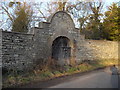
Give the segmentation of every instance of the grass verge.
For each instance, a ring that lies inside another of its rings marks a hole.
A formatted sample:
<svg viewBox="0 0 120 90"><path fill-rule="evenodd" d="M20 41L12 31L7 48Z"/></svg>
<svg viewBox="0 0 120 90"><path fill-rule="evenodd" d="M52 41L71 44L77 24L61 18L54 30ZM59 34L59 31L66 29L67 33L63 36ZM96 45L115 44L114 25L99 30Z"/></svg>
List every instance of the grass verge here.
<svg viewBox="0 0 120 90"><path fill-rule="evenodd" d="M31 72L19 75L20 74L10 74L4 77L3 80L3 88L12 87L13 87L26 84L34 81L42 81L47 80L58 77L62 76L69 75L77 73L85 72L99 68L100 68L113 65L117 65L118 63L118 61L113 59L111 60L99 60L89 61L85 61L79 64L80 65L72 66L64 66L65 69L64 70L62 69L55 70L54 68L52 71L52 69L47 66L49 65L43 65L46 67L41 67L44 69L40 70L39 69L32 71L34 72Z"/></svg>

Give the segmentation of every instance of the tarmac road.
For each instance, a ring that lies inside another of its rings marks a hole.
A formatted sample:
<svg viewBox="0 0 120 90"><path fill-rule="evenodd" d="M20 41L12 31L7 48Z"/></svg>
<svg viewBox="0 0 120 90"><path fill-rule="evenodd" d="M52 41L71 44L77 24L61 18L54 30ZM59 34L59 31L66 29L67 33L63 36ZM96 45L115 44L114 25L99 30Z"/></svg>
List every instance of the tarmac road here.
<svg viewBox="0 0 120 90"><path fill-rule="evenodd" d="M36 82L29 84L18 87L19 88L40 88L44 89L51 88L118 88L118 87L120 83L118 85L118 78L119 80L120 82L120 79L119 79L117 74L115 73L117 72L116 68L112 67L107 67L109 68L101 69L85 73L80 73L68 76L61 77L46 81L42 82ZM112 74L113 72L113 76Z"/></svg>
<svg viewBox="0 0 120 90"><path fill-rule="evenodd" d="M94 72L95 73L91 73L78 77L71 78L68 82L65 82L54 86L48 87L51 88L118 88L118 74L117 76L116 72L114 68L113 67L111 71L111 68L106 68L106 69ZM113 76L112 74L113 71Z"/></svg>

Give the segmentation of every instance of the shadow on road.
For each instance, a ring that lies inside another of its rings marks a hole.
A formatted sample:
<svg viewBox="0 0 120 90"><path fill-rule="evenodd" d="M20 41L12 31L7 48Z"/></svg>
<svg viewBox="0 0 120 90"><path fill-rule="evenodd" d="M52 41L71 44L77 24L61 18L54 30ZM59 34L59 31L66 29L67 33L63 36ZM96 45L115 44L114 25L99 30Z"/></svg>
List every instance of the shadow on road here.
<svg viewBox="0 0 120 90"><path fill-rule="evenodd" d="M118 88L119 84L119 77L118 70L114 64L111 68L110 66L111 74L112 74L111 77L111 84L113 88Z"/></svg>

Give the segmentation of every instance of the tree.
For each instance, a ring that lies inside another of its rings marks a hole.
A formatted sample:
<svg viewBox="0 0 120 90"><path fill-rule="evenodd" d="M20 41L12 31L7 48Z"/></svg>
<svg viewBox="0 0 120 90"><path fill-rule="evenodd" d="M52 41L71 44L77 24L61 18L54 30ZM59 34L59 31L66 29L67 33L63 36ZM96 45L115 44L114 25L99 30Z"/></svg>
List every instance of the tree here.
<svg viewBox="0 0 120 90"><path fill-rule="evenodd" d="M10 22L11 20L12 31L19 32L27 32L28 30L29 25L31 21L32 15L32 10L30 6L30 4L29 6L26 2L20 3L22 2L10 2L8 6L2 6L3 10L4 10L9 18ZM12 11L13 11L11 14L9 8L13 8Z"/></svg>
<svg viewBox="0 0 120 90"><path fill-rule="evenodd" d="M12 31L23 32L28 32L29 25L31 20L32 14L32 10L30 9L30 5L29 7L24 1L23 5L19 5L17 9L15 11L16 17L13 22L12 25Z"/></svg>
<svg viewBox="0 0 120 90"><path fill-rule="evenodd" d="M79 23L79 28L81 33L84 34L85 34L86 38L93 39L99 39L103 38L103 33L102 35L103 31L103 26L101 22L101 17L103 14L101 13L103 6L103 2L99 1L100 0L93 2L95 1L91 2L88 2L87 0L83 2L81 2L79 1L74 4L74 5L71 6L73 7L68 8L68 10L76 19L77 17L77 19Z"/></svg>
<svg viewBox="0 0 120 90"><path fill-rule="evenodd" d="M68 1L67 3L68 0L63 1L59 0L54 0L54 2L51 2L51 5L55 5L55 11L66 11L67 7L67 5Z"/></svg>
<svg viewBox="0 0 120 90"><path fill-rule="evenodd" d="M65 1L59 0L53 0L55 1L51 3L51 4L56 6L56 11L66 11L67 7L66 4L67 6L67 1L69 0L63 0Z"/></svg>
<svg viewBox="0 0 120 90"><path fill-rule="evenodd" d="M77 18L77 20L79 23L80 32L83 33L84 31L85 25L88 18L90 12L89 11L88 2L81 2L79 1L74 4L70 4L68 8L67 7L67 11L71 14L76 18Z"/></svg>
<svg viewBox="0 0 120 90"><path fill-rule="evenodd" d="M113 3L112 5L108 7L108 11L105 12L105 16L106 16L104 20L104 30L106 37L105 35L106 39L111 40L120 40L120 34L119 29L120 31L118 24L119 23L120 23L119 13L120 11L120 7L117 6L117 3Z"/></svg>
<svg viewBox="0 0 120 90"><path fill-rule="evenodd" d="M88 30L92 33L91 34L89 38L94 39L102 39L103 37L102 33L103 35L103 27L101 22L101 18L99 17L103 16L101 12L101 11L103 7L103 3L99 1L97 2L89 2L89 6L92 13L89 15L89 19L87 23L86 30Z"/></svg>
<svg viewBox="0 0 120 90"><path fill-rule="evenodd" d="M67 7L66 9L66 5L68 0L64 1L59 0L55 0L50 2L45 2L35 3L33 4L34 8L34 17L35 19L33 20L46 21L47 21L49 17L51 17L55 12L60 11L66 11ZM36 16L38 15L39 13L39 16ZM36 14L37 12L37 15Z"/></svg>

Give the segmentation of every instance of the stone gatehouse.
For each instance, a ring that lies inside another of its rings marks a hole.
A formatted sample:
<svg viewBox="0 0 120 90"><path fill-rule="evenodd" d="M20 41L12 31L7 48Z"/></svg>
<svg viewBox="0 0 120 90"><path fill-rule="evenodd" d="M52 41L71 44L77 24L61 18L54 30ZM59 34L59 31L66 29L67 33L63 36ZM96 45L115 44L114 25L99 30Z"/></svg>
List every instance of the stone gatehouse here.
<svg viewBox="0 0 120 90"><path fill-rule="evenodd" d="M27 69L31 69L34 63L37 61L37 62L43 59L49 60L49 58L55 59L60 65L63 65L70 64L70 61L73 60L77 63L79 63L84 60L88 60L107 59L114 59L118 60L118 42L109 41L97 40L86 40L83 35L80 34L79 29L75 28L74 22L73 21L71 17L68 13L61 11L57 12L53 15L54 16L49 17L48 22L40 22L38 27L35 27L30 30L27 34L15 32L1 31L2 33L2 67L11 69L12 68L22 70Z"/></svg>

